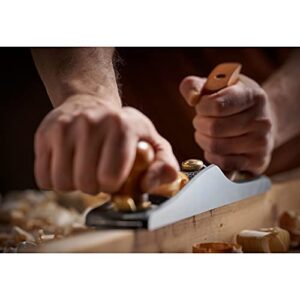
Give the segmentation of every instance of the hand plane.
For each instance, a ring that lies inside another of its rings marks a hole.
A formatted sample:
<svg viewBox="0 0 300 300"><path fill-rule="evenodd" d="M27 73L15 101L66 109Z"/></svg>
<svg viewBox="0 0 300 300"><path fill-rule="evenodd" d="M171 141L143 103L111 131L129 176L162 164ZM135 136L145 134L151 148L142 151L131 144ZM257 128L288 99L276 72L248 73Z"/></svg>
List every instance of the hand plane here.
<svg viewBox="0 0 300 300"><path fill-rule="evenodd" d="M138 143L136 158L131 173L119 192L111 196L111 200L87 212L86 219L86 225L98 228L130 228L134 229L143 228L150 230L154 230L213 209L220 207L266 192L271 186L271 182L269 178L265 176L253 177L234 176L235 181L228 179L233 177L224 174L218 166L214 165L205 166L202 161L193 159L182 163L182 169L177 178L174 182L168 185L163 185L159 187L150 195L146 195L142 193L139 187L139 180L154 158L154 152L152 148L148 143L142 141ZM213 93L237 82L241 65L234 63L225 63L217 66L210 74L204 88L205 93Z"/></svg>

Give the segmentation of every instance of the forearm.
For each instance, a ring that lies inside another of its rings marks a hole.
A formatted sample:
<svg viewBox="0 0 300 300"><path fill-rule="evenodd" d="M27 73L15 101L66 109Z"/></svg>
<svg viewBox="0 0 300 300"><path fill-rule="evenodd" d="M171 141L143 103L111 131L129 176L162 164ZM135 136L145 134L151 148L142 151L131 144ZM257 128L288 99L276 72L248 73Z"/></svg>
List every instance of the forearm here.
<svg viewBox="0 0 300 300"><path fill-rule="evenodd" d="M58 106L73 95L89 95L94 96L104 101L108 101L120 106L121 105L113 64L113 59L114 48L107 48L99 47L97 48L33 48L32 53L36 66L47 90L47 92L54 107Z"/></svg>
<svg viewBox="0 0 300 300"><path fill-rule="evenodd" d="M300 134L300 117L299 119L300 111L300 50L296 50L283 67L267 80L263 86L268 95L269 99L274 115L275 122L274 126L275 140L275 148L279 147L296 136Z"/></svg>

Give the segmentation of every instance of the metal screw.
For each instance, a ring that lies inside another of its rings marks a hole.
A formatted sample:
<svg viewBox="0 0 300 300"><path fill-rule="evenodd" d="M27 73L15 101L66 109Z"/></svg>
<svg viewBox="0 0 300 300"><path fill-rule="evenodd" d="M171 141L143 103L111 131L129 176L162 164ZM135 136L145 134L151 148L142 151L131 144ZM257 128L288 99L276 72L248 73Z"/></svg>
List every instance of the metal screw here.
<svg viewBox="0 0 300 300"><path fill-rule="evenodd" d="M181 164L183 172L184 171L197 171L201 170L204 166L204 165L203 161L196 159L190 159L185 161Z"/></svg>

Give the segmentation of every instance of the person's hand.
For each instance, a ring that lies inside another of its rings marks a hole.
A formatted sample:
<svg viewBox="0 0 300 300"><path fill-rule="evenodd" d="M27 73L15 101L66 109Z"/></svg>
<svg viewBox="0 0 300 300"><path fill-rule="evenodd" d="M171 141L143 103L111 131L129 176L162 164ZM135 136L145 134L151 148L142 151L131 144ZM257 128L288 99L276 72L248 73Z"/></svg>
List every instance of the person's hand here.
<svg viewBox="0 0 300 300"><path fill-rule="evenodd" d="M196 113L193 123L195 130L194 138L197 143L204 151L205 158L208 162L216 164L225 171L248 171L254 174L260 174L265 171L270 161L272 152L274 145L274 125L276 124L267 95L263 89L255 82L246 76L240 75L240 79L238 83L210 95L199 96L207 79L191 76L184 78L179 87L181 93L185 99L190 104L197 102L195 107Z"/></svg>
<svg viewBox="0 0 300 300"><path fill-rule="evenodd" d="M159 135L151 121L145 116L134 108L126 107L122 108L116 105L100 101L95 97L87 95L77 95L69 98L61 105L50 112L44 119L36 132L35 141L35 174L37 182L40 188L64 191L79 190L86 193L95 194L101 191L109 193L117 192L127 178L130 172L135 158L137 143L141 140L149 142L155 150L155 159L142 179L142 190L148 191L163 183L171 182L176 179L178 166L170 145L164 138Z"/></svg>

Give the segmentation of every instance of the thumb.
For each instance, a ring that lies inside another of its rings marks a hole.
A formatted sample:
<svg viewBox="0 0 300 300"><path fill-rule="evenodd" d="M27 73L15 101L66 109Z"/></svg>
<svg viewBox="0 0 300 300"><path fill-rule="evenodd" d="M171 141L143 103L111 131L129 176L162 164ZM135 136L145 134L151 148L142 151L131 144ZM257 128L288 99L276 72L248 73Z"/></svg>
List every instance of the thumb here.
<svg viewBox="0 0 300 300"><path fill-rule="evenodd" d="M199 98L202 92L205 83L207 78L203 78L194 76L189 76L184 78L181 82L179 86L179 90L182 95L186 101L190 106L194 106L199 102Z"/></svg>
<svg viewBox="0 0 300 300"><path fill-rule="evenodd" d="M167 141L162 138L156 139L156 143L154 147L155 153L155 159L148 169L141 182L141 186L142 190L148 192L165 183L170 183L174 181L177 177L177 173L179 170L179 166L177 161L173 153L172 149L170 145Z"/></svg>

